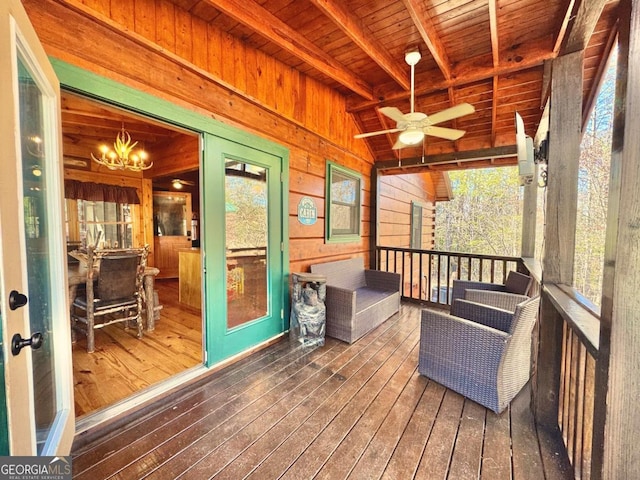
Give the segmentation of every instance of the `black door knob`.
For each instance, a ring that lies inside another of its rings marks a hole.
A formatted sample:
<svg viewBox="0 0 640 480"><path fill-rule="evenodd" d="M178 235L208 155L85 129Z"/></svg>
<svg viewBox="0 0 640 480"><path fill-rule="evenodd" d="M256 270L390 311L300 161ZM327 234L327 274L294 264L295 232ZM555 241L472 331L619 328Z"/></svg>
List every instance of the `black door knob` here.
<svg viewBox="0 0 640 480"><path fill-rule="evenodd" d="M11 346L11 351L14 356L18 355L22 349L27 346L31 346L31 348L35 350L40 348L43 343L43 336L40 332L36 332L29 338L23 339L19 333L17 333L12 337Z"/></svg>
<svg viewBox="0 0 640 480"><path fill-rule="evenodd" d="M26 295L22 294L15 290L12 290L9 295L9 306L12 311L17 309L26 305L28 301Z"/></svg>

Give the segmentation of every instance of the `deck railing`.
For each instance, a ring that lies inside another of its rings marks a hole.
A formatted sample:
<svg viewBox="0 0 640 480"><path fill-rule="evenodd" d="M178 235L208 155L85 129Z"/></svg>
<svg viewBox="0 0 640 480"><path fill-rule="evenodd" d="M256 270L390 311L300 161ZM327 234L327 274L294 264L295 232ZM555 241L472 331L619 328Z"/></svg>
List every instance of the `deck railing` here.
<svg viewBox="0 0 640 480"><path fill-rule="evenodd" d="M516 257L472 254L441 251L377 246L376 269L402 274L402 289L401 294L403 299L430 303L436 305L444 306L449 305L452 291L452 283L454 279L459 279L490 282L503 284L510 270L525 271L521 260Z"/></svg>
<svg viewBox="0 0 640 480"><path fill-rule="evenodd" d="M557 425L561 434L569 459L574 470L574 479L584 479L599 478L599 473L594 471L594 448L601 449L603 444L602 432L594 432L595 400L595 384L596 368L599 355L599 316L592 306L569 288L555 285L543 287L544 295L554 307L558 315L556 319L562 323L561 355L559 357L559 386L557 412Z"/></svg>
<svg viewBox="0 0 640 480"><path fill-rule="evenodd" d="M553 421L561 436L576 479L592 479L593 445L602 445L602 440L594 430L594 401L596 364L598 356L598 344L599 324L598 316L572 290L554 285L541 285L539 273L531 272L526 263L517 257L469 254L465 253L378 246L376 250L376 268L401 274L402 298L444 308L450 304L453 279L459 279L503 283L509 271L514 270L524 273L531 273L535 280L530 295L542 295L553 307L555 319L549 321L562 321L561 336L555 344L561 345L562 353L538 351L545 343L540 341L538 328L534 332L533 359L553 358L557 359L551 367L556 373L554 384L559 386L552 396L558 402L554 406ZM538 361L534 360L533 371L535 384Z"/></svg>

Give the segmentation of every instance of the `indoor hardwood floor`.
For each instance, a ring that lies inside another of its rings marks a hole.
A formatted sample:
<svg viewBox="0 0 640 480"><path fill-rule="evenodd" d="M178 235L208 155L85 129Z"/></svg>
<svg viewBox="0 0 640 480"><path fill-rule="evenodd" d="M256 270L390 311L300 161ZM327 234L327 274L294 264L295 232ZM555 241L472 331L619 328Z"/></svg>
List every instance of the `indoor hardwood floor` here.
<svg viewBox="0 0 640 480"><path fill-rule="evenodd" d="M136 339L135 329L124 330L123 324L116 324L96 330L95 342L96 348L95 352L90 354L86 353L86 338L81 334L77 334L77 342L73 344L73 365L75 408L76 418L121 400L142 389L202 363L202 323L200 311L178 303L178 280L157 280L156 285L160 302L163 306L153 332L145 331L142 339Z"/></svg>
<svg viewBox="0 0 640 480"><path fill-rule="evenodd" d="M75 443L73 451L73 477L79 479L207 479L305 479L309 478L398 479L556 479L573 478L545 435L535 429L529 407L529 395L526 388L500 416L417 374L420 307L403 304L400 312L351 346L328 337L325 346L310 350L286 339L212 374L197 383L111 425L110 430Z"/></svg>

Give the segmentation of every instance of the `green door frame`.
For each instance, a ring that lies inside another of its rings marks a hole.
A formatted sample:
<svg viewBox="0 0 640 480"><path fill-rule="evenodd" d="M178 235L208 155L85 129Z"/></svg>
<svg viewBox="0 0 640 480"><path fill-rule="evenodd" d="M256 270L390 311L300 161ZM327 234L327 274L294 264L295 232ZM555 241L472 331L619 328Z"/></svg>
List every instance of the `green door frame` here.
<svg viewBox="0 0 640 480"><path fill-rule="evenodd" d="M222 208L222 214L209 219L205 230L210 234L204 239L210 253L205 258L205 268L211 281L207 286L207 298L209 302L206 307L210 318L215 316L215 320L209 323L207 333L208 345L213 347L210 352L212 362L220 361L242 352L255 345L272 338L285 330L285 311L287 311L288 283L283 282L286 278L282 271L286 268L281 247L287 245L282 236L283 225L287 223L282 213L286 208L283 196L284 187L281 181L284 177L280 158L249 146L240 144L205 134L205 148L216 157L205 165L203 178L208 187L203 193L205 210L216 211L216 206L225 205L225 160L232 159L259 166L267 169L268 241L267 256L268 274L267 279L268 311L266 316L231 329L227 325L228 304L226 291L214 286L227 285L226 272L226 214Z"/></svg>
<svg viewBox="0 0 640 480"><path fill-rule="evenodd" d="M199 133L205 138L212 136L260 151L281 159L282 179L281 185L282 193L281 223L282 251L282 289L282 298L281 303L284 311L283 332L288 328L288 279L289 275L288 226L288 194L289 150L284 146L222 123L213 119L114 81L54 58L50 58L51 62L60 81L61 88L124 108L124 109ZM204 265L208 265L206 247L207 215L212 215L211 222L218 223L215 216L224 215L224 207L221 212L205 212L201 219L201 228L203 233ZM205 334L206 367L222 359L217 355L211 355L213 345L210 333ZM206 331L213 331L211 326L215 319L208 317L208 313L219 314L217 310L206 306L211 300L206 297L207 288L204 288L205 308L203 312ZM207 150L208 142L203 141L204 163L215 161L215 153ZM205 270L205 283L219 280L220 275ZM215 242L210 241L211 247L220 248Z"/></svg>

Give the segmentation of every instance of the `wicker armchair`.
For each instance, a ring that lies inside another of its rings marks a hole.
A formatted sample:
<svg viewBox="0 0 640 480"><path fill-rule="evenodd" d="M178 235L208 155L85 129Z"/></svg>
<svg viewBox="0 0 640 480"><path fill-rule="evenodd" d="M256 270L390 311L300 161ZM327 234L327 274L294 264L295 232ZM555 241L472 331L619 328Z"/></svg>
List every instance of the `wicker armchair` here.
<svg viewBox="0 0 640 480"><path fill-rule="evenodd" d="M457 300L452 307L452 314L429 310L422 310L419 358L419 373L424 375L498 413L504 410L529 379L531 362L531 333L536 320L539 304L539 297L531 298L525 297L512 311L466 300Z"/></svg>
<svg viewBox="0 0 640 480"><path fill-rule="evenodd" d="M462 280L453 280L451 299L452 306L456 299L460 298L465 299L465 290L469 289L482 290L487 290L524 295L528 295L530 289L533 282L532 277L515 271L509 271L504 285L500 284L485 282Z"/></svg>

